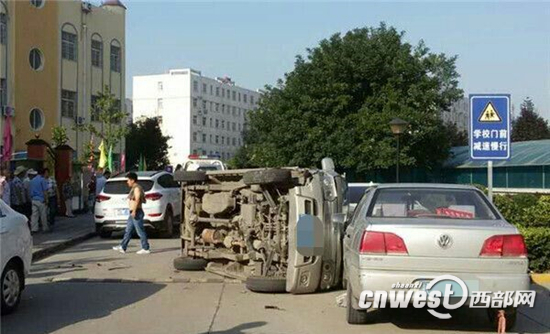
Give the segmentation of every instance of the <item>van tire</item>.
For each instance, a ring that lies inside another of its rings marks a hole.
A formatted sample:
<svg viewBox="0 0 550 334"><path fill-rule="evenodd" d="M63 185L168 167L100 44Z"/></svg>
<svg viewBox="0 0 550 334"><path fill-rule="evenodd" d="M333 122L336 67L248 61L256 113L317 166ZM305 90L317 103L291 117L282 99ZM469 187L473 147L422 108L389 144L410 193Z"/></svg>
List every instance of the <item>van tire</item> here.
<svg viewBox="0 0 550 334"><path fill-rule="evenodd" d="M287 169L263 169L265 170L249 171L244 173L242 180L246 185L263 185L274 184L289 183L291 180L291 171Z"/></svg>
<svg viewBox="0 0 550 334"><path fill-rule="evenodd" d="M286 292L286 279L277 277L253 276L249 276L246 280L246 288L251 291L255 292L272 293L281 293Z"/></svg>
<svg viewBox="0 0 550 334"><path fill-rule="evenodd" d="M174 181L178 182L187 183L193 183L204 182L208 180L208 177L204 171L178 171L174 173Z"/></svg>
<svg viewBox="0 0 550 334"><path fill-rule="evenodd" d="M173 260L174 269L184 271L200 271L204 270L207 265L208 262L204 259L200 258L184 257L178 257Z"/></svg>

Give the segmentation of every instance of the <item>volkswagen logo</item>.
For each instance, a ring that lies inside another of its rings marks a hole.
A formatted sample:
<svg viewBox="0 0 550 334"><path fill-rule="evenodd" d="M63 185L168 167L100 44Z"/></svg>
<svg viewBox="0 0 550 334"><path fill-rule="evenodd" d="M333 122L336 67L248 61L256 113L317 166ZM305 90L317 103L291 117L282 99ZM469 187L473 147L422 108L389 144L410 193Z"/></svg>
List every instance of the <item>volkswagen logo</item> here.
<svg viewBox="0 0 550 334"><path fill-rule="evenodd" d="M452 244L452 239L449 235L445 234L441 234L437 240L438 245L442 248L445 249L449 248Z"/></svg>

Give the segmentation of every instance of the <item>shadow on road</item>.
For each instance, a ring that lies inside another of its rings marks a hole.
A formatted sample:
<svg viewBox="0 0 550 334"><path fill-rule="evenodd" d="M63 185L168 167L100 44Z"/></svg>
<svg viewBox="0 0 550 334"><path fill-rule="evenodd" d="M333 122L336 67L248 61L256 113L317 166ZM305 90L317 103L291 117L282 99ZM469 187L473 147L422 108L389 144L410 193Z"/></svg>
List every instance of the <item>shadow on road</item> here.
<svg viewBox="0 0 550 334"><path fill-rule="evenodd" d="M20 334L37 334L50 333L76 323L86 320L107 317L115 311L145 299L163 289L166 285L160 284L126 284L120 283L116 284L102 283L97 284L85 283L43 283L28 285L23 294L23 298L19 307L13 314L2 316L1 327L1 333Z"/></svg>
<svg viewBox="0 0 550 334"><path fill-rule="evenodd" d="M212 331L201 333L202 334L244 334L247 332L252 332L246 330L255 329L264 326L268 323L264 321L255 321L257 322L253 322L245 323L241 324L229 329L220 331L216 331L212 332Z"/></svg>

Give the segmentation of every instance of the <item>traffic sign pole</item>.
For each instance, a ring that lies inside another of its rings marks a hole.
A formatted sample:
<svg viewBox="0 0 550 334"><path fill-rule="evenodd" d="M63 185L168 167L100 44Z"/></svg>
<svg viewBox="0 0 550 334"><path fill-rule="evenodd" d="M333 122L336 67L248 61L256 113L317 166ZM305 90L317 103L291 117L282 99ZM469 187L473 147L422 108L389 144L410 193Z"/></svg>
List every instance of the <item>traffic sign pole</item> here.
<svg viewBox="0 0 550 334"><path fill-rule="evenodd" d="M491 160L489 160L487 164L488 188L488 197L491 202L493 202L493 161Z"/></svg>

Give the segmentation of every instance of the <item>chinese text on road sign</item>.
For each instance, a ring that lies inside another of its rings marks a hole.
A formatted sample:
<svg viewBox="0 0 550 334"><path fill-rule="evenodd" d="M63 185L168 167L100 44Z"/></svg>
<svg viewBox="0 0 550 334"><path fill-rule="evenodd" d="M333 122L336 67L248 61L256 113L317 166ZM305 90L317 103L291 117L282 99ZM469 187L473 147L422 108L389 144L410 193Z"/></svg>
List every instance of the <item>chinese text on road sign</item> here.
<svg viewBox="0 0 550 334"><path fill-rule="evenodd" d="M510 95L476 95L470 95L470 155L472 159L483 160L504 160L510 158Z"/></svg>

